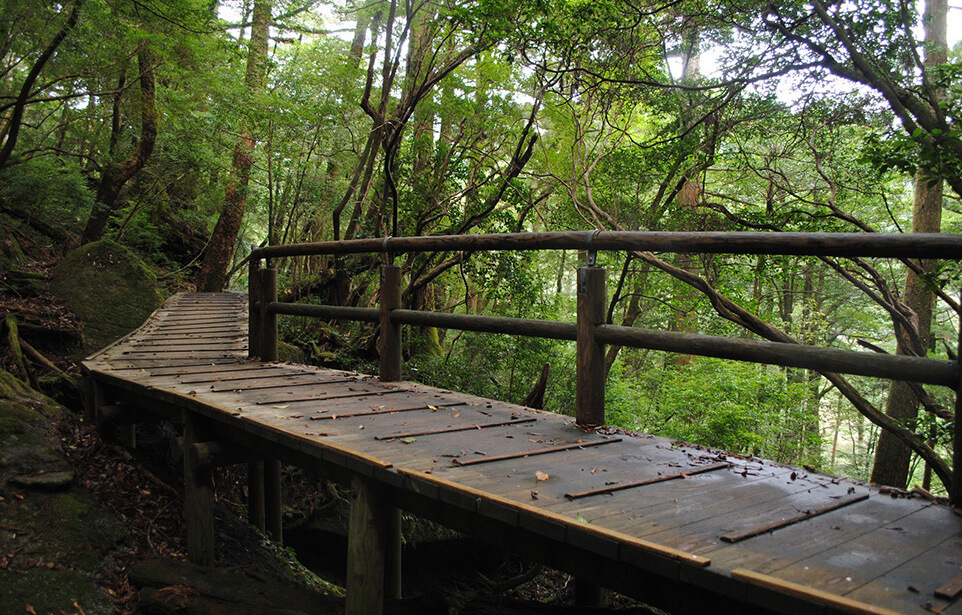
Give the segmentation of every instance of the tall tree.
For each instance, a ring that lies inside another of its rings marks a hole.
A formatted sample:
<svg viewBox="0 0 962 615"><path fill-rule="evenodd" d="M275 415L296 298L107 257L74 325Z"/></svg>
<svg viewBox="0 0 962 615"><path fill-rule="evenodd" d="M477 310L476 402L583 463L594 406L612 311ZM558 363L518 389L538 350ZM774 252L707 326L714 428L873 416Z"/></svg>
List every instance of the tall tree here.
<svg viewBox="0 0 962 615"><path fill-rule="evenodd" d="M253 165L253 158L256 142L251 126L246 126L242 131L235 145L232 161L232 173L228 179L223 206L209 242L197 280L198 290L209 292L221 292L227 283L227 273L232 260L234 247L240 230L246 206L248 186ZM267 72L272 0L255 0L252 13L251 36L249 44L245 84L248 94L252 96L263 89Z"/></svg>
<svg viewBox="0 0 962 615"><path fill-rule="evenodd" d="M931 345L931 330L934 297L931 288L926 284L925 277L933 272L936 263L925 261L917 268L908 268L902 302L907 316L917 329L912 336L895 321L898 354L925 356ZM927 168L918 168L915 179L912 231L919 233L938 233L941 228L943 185L941 177L933 177ZM907 486L911 452L904 444L887 431L879 436L871 478L872 482L903 488ZM923 21L925 33L923 80L933 82L932 71L947 61L947 0L926 0ZM892 381L885 410L888 415L910 426L918 417L919 399L915 389L905 382ZM935 93L936 97L943 98L944 94Z"/></svg>
<svg viewBox="0 0 962 615"><path fill-rule="evenodd" d="M147 42L142 42L137 53L138 58L141 119L141 134L134 154L121 161L109 161L102 170L95 202L82 235L81 244L101 240L110 217L114 214L117 199L124 185L142 169L153 152L156 141L159 120L155 100L155 84L153 55ZM117 138L118 124L115 120L111 136L111 155Z"/></svg>
<svg viewBox="0 0 962 615"><path fill-rule="evenodd" d="M69 14L63 25L34 61L26 76L13 105L12 112L0 129L0 141L2 145L0 149L0 169L4 166L10 158L16 145L24 117L24 111L31 98L36 95L34 86L44 67L76 25L78 21L83 0L74 0L71 5Z"/></svg>

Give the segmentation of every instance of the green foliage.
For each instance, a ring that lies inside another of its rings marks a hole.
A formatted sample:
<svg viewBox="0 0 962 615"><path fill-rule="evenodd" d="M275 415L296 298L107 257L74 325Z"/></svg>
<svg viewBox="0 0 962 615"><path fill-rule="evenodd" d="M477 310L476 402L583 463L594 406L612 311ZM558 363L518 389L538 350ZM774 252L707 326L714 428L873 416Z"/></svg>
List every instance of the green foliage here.
<svg viewBox="0 0 962 615"><path fill-rule="evenodd" d="M0 208L26 213L67 232L77 229L93 202L94 194L81 170L72 164L46 157L31 160L0 170Z"/></svg>

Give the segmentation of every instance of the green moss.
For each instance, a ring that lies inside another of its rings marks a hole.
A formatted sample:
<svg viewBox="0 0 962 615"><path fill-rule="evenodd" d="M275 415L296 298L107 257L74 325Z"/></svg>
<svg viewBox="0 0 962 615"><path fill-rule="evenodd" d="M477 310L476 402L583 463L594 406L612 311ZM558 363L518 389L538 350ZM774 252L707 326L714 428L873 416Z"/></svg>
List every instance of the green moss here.
<svg viewBox="0 0 962 615"><path fill-rule="evenodd" d="M111 600L94 582L77 571L34 569L23 571L0 570L0 613L26 613L29 605L37 614L58 613L75 613L82 612L88 615L108 615L114 612Z"/></svg>
<svg viewBox="0 0 962 615"><path fill-rule="evenodd" d="M29 498L0 507L0 515L8 519L10 524L30 530L34 537L24 553L44 561L61 563L78 570L93 573L99 570L106 555L127 539L127 531L117 518L96 506L88 494L77 489L58 493L33 493Z"/></svg>
<svg viewBox="0 0 962 615"><path fill-rule="evenodd" d="M306 363L306 356L303 350L291 344L282 341L278 341L278 359L279 361L303 364Z"/></svg>
<svg viewBox="0 0 962 615"><path fill-rule="evenodd" d="M67 255L52 272L51 291L65 300L70 308L85 324L84 337L93 348L101 348L140 326L150 313L162 305L163 299L155 276L142 260L127 248L110 240L103 240L82 246Z"/></svg>

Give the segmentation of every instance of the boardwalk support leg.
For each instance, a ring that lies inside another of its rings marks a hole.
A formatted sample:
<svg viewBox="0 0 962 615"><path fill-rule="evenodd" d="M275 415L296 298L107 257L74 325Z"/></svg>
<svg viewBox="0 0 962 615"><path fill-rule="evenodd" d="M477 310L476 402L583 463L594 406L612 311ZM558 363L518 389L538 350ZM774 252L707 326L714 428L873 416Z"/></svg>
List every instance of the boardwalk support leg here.
<svg viewBox="0 0 962 615"><path fill-rule="evenodd" d="M385 564L390 520L393 510L382 493L370 479L355 474L352 482L350 520L348 535L348 546L345 615L382 615L385 592Z"/></svg>
<svg viewBox="0 0 962 615"><path fill-rule="evenodd" d="M575 604L582 607L602 607L607 605L607 594L604 588L584 578L578 577L575 582Z"/></svg>
<svg viewBox="0 0 962 615"><path fill-rule="evenodd" d="M595 327L605 323L606 311L605 269L598 267L582 267L578 269L576 367L577 371L576 384L576 421L579 426L590 428L598 427L605 424L605 360L604 345L595 340Z"/></svg>
<svg viewBox="0 0 962 615"><path fill-rule="evenodd" d="M265 524L266 533L270 536L272 540L279 544L283 543L281 471L281 462L277 459L269 459L264 461L264 490Z"/></svg>
<svg viewBox="0 0 962 615"><path fill-rule="evenodd" d="M263 461L256 461L248 463L248 520L250 524L262 533L266 532L265 511L264 466Z"/></svg>
<svg viewBox="0 0 962 615"><path fill-rule="evenodd" d="M184 411L184 437L185 517L187 533L188 560L192 563L204 566L213 566L214 560L212 465L203 462L198 456L189 453L194 444L204 440L203 425L200 419L189 412Z"/></svg>
<svg viewBox="0 0 962 615"><path fill-rule="evenodd" d="M387 524L385 566L385 599L392 600L402 598L402 549L401 510L392 506L387 512Z"/></svg>

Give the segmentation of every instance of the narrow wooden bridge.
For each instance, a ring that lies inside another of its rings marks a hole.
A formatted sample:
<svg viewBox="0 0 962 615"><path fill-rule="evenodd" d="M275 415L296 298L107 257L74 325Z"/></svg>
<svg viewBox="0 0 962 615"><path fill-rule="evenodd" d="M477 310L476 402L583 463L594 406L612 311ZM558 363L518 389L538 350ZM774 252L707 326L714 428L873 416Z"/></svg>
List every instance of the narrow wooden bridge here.
<svg viewBox="0 0 962 615"><path fill-rule="evenodd" d="M383 598L400 596L399 508L500 544L575 575L584 596L602 585L675 613L962 613L962 520L950 507L916 497L894 497L864 483L646 436L586 425L584 421L394 379L248 358L248 305L253 305L254 351L270 355L274 313L298 313L304 306L281 306L271 297L273 273L252 268L253 294L181 294L173 297L137 331L84 361L98 423L134 442L133 424L159 419L183 422L189 557L197 563L214 563L211 473L217 465L248 463L251 522L281 539L279 463L299 465L353 486L347 584L348 614L379 613ZM351 317L369 320L389 317L392 292L382 290L382 310L351 312ZM396 353L386 334L381 355ZM383 331L395 325L382 319Z"/></svg>

